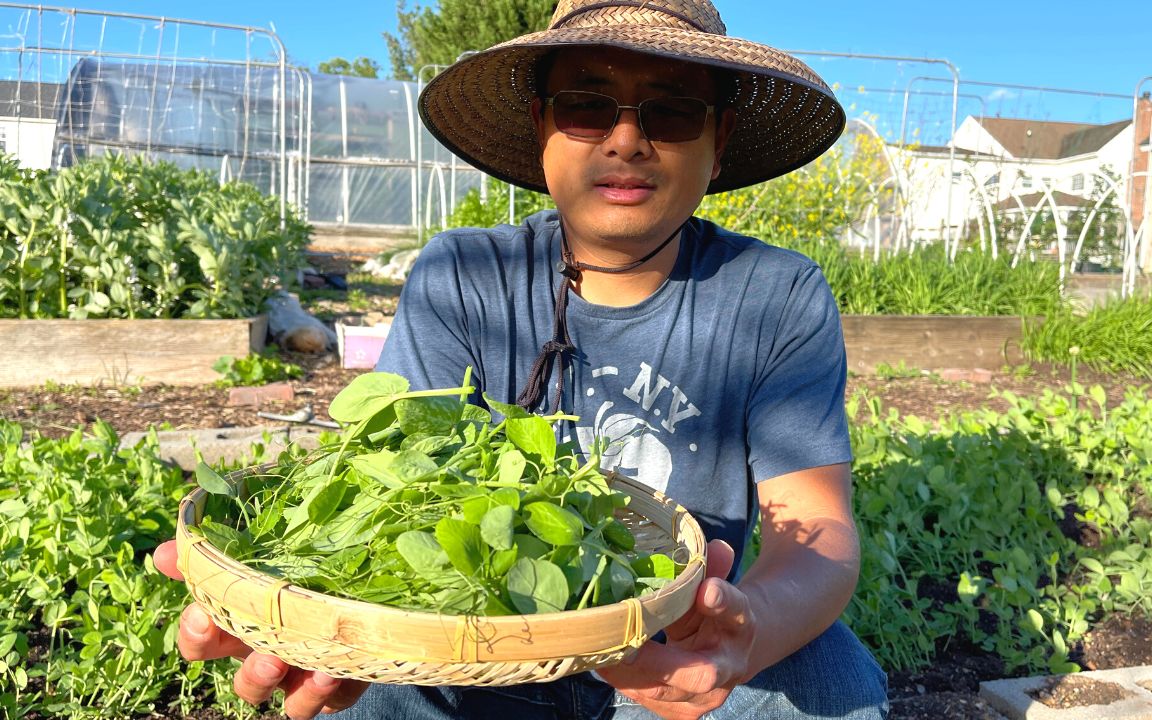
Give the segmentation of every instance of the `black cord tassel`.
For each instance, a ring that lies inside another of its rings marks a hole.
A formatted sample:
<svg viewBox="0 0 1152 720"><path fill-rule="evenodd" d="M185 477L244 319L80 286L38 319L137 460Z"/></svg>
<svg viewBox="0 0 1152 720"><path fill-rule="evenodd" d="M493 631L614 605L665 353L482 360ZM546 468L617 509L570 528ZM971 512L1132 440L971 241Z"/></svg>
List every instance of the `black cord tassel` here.
<svg viewBox="0 0 1152 720"><path fill-rule="evenodd" d="M527 381L516 400L516 404L530 412L539 402L554 366L557 368L557 387L553 402L553 413L559 412L563 394L563 384L569 357L576 349L572 343L568 332L566 314L570 284L580 280L583 272L588 270L607 273L622 273L636 268L652 259L677 237L685 225L680 226L662 243L642 258L622 266L610 267L591 265L574 260L561 223L562 259L555 264L555 270L565 278L558 288L554 305L553 337L543 345L539 354L534 362Z"/></svg>

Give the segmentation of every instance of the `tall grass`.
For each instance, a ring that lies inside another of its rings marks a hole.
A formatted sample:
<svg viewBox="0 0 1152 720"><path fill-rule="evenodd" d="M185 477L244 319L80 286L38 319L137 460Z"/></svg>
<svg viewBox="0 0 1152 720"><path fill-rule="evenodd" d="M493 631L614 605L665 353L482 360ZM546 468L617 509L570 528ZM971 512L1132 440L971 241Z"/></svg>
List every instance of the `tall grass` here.
<svg viewBox="0 0 1152 720"><path fill-rule="evenodd" d="M959 254L954 263L947 262L942 247L930 247L911 254L887 256L876 262L838 244L830 243L801 243L792 246L809 256L821 266L843 313L866 315L886 314L895 315L1046 316L1057 312L1067 304L1061 297L1058 267L1045 263L1030 263L1011 268L1008 259L994 259L988 254L975 252Z"/></svg>
<svg viewBox="0 0 1152 720"><path fill-rule="evenodd" d="M1026 322L1022 343L1023 352L1029 360L1050 362L1066 366L1079 362L1101 373L1125 373L1152 379L1152 297L1145 296L1114 301L1094 308L1082 315L1067 307L1047 317L1043 322Z"/></svg>

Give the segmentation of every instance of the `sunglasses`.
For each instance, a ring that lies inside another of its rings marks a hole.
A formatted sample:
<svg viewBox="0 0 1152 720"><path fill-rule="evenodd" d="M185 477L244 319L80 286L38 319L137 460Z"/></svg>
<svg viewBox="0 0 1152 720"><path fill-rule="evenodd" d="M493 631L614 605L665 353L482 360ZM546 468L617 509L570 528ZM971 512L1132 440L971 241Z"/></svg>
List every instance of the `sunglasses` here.
<svg viewBox="0 0 1152 720"><path fill-rule="evenodd" d="M553 109L554 125L564 134L575 138L600 140L608 137L618 121L621 110L637 110L640 128L649 140L668 142L686 142L698 139L702 135L707 118L716 108L697 98L685 97L664 97L647 99L634 106L619 104L615 98L595 92L579 91L560 91L550 98L545 98L545 104Z"/></svg>

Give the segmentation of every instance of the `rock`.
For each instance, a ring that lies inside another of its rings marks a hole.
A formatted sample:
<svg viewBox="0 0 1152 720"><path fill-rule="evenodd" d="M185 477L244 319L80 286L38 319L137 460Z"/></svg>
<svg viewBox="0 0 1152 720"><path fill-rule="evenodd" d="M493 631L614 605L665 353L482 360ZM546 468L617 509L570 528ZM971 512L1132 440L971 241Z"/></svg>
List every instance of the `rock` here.
<svg viewBox="0 0 1152 720"><path fill-rule="evenodd" d="M296 295L281 291L264 303L269 320L269 331L275 343L286 350L312 354L321 353L336 346L337 338L333 330L303 310Z"/></svg>
<svg viewBox="0 0 1152 720"><path fill-rule="evenodd" d="M409 274L414 263L419 254L420 249L411 249L397 252L391 256L387 263L383 265L378 259L370 259L361 267L361 271L368 273L374 276L397 282L404 282Z"/></svg>

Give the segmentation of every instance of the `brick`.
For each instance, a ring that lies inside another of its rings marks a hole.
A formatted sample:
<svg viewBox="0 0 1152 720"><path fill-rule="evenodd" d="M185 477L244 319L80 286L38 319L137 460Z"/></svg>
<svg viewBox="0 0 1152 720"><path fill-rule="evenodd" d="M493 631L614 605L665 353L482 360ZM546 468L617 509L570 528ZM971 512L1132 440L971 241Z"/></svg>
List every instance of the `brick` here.
<svg viewBox="0 0 1152 720"><path fill-rule="evenodd" d="M992 371L981 368L947 368L941 370L937 373L941 379L952 382L967 382L979 384L989 384L992 380L993 375Z"/></svg>
<svg viewBox="0 0 1152 720"><path fill-rule="evenodd" d="M228 406L257 406L270 402L291 402L295 397L295 391L291 384L284 382L279 382L261 386L245 386L231 388L229 392Z"/></svg>

